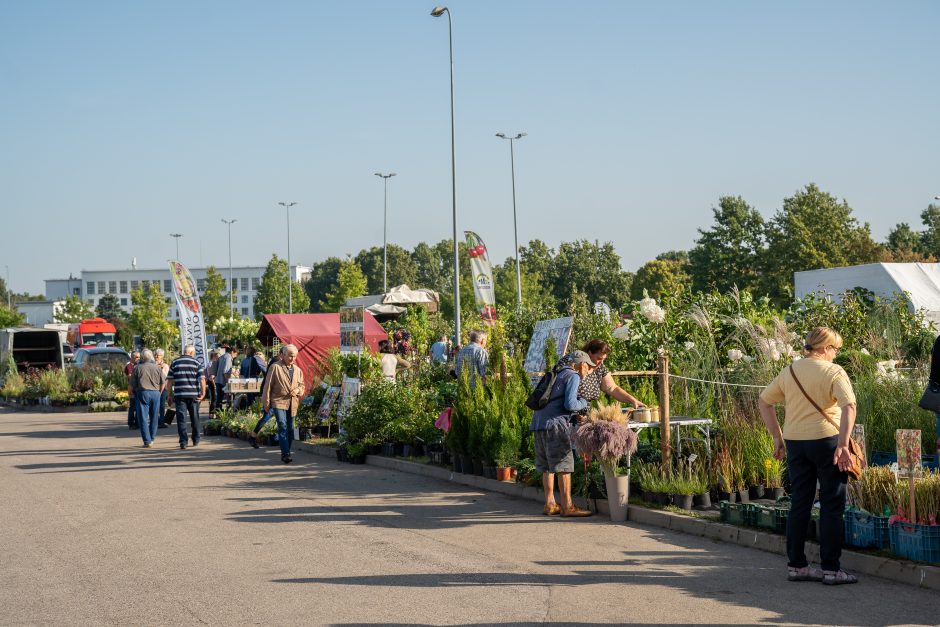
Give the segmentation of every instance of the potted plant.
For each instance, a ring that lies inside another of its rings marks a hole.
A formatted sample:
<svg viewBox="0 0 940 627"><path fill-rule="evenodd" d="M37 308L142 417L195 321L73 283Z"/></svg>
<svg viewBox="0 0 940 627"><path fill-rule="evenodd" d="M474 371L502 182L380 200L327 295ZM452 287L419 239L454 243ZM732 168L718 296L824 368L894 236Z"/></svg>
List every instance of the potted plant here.
<svg viewBox="0 0 940 627"><path fill-rule="evenodd" d="M735 465L730 451L730 447L727 440L722 439L716 451L714 463L718 487L718 497L719 501L726 501L732 503L736 502L737 498L736 489L734 483Z"/></svg>
<svg viewBox="0 0 940 627"><path fill-rule="evenodd" d="M572 443L582 455L596 457L604 473L611 521L626 521L629 490L629 471L625 474L619 474L619 458L636 451L637 436L627 425L619 404L601 405L590 412L585 422L578 426L573 432Z"/></svg>
<svg viewBox="0 0 940 627"><path fill-rule="evenodd" d="M350 443L345 446L349 463L356 464L365 464L366 458L366 446L362 443Z"/></svg>
<svg viewBox="0 0 940 627"><path fill-rule="evenodd" d="M500 421L498 435L494 449L493 456L496 466L496 479L502 481L509 481L511 477L511 467L517 462L521 440L521 433L511 421L510 419L504 416Z"/></svg>

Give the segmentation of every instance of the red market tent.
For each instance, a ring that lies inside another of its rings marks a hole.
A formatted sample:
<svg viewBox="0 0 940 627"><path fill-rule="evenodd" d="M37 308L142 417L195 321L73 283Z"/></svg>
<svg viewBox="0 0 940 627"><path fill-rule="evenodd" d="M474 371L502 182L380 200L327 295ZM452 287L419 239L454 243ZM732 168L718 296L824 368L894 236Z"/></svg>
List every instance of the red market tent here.
<svg viewBox="0 0 940 627"><path fill-rule="evenodd" d="M283 344L294 344L298 349L297 362L303 371L308 390L313 383L314 378L319 378L318 364L325 356L330 348L338 348L340 344L340 326L338 313L323 313L319 314L265 314L256 337L264 344L270 346L276 338ZM364 326L365 344L374 352L378 352L378 342L388 338L388 334L369 312L364 313Z"/></svg>

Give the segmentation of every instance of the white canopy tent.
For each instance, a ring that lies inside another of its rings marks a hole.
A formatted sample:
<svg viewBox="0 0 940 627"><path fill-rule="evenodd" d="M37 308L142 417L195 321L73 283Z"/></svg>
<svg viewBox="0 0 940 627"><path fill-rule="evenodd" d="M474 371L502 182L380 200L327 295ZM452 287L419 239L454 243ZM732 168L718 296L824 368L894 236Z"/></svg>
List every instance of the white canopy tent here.
<svg viewBox="0 0 940 627"><path fill-rule="evenodd" d="M794 273L795 295L797 299L816 292L830 293L838 300L841 294L857 287L865 288L881 298L888 298L900 292L906 293L912 311L923 309L927 320L940 327L940 263L875 263L862 265L798 272Z"/></svg>
<svg viewBox="0 0 940 627"><path fill-rule="evenodd" d="M428 289L411 289L406 284L391 288L387 294L370 295L351 298L346 301L345 306L361 306L374 315L382 319L394 318L406 311L403 305L412 304L422 304L429 313L437 312L439 304L439 295L435 291Z"/></svg>

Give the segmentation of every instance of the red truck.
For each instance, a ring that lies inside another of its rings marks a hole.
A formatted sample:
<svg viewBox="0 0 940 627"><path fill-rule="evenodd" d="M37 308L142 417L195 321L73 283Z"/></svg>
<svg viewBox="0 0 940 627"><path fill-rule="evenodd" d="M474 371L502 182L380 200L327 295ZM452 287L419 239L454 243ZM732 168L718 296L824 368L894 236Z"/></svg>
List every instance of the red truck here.
<svg viewBox="0 0 940 627"><path fill-rule="evenodd" d="M93 318L69 325L67 333L67 342L77 348L93 348L101 346L109 347L115 344L116 327L102 318Z"/></svg>

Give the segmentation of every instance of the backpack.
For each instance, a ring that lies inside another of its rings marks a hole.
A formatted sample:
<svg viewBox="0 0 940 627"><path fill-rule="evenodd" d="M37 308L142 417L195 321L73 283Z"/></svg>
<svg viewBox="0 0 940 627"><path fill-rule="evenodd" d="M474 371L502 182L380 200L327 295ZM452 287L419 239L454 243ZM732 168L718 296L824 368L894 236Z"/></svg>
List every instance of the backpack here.
<svg viewBox="0 0 940 627"><path fill-rule="evenodd" d="M556 380L559 369L558 364L551 370L545 373L525 401L525 406L533 410L538 410L543 408L548 404L554 384Z"/></svg>

